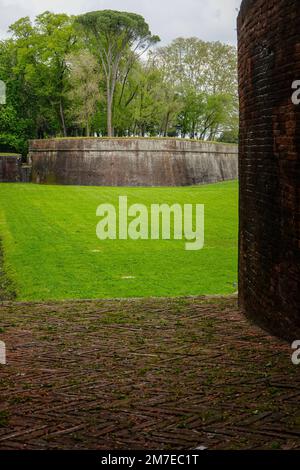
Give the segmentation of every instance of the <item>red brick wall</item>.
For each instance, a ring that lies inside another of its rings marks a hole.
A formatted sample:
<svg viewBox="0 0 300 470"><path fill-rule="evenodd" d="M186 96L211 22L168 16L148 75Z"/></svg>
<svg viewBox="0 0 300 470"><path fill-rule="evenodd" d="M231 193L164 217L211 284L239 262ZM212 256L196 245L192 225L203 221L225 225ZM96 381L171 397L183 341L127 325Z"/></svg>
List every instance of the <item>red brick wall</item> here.
<svg viewBox="0 0 300 470"><path fill-rule="evenodd" d="M300 339L300 106L295 106L291 101L293 81L300 79L300 0L243 0L238 22L239 52L240 120L240 267L240 305L247 315L266 328L285 339Z"/></svg>

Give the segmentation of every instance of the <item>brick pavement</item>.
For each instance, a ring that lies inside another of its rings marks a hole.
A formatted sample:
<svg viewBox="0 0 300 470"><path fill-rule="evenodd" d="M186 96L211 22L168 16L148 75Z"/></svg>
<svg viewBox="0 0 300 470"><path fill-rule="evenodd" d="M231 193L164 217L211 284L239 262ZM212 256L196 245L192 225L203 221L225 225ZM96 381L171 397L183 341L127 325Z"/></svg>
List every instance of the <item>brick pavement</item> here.
<svg viewBox="0 0 300 470"><path fill-rule="evenodd" d="M291 364L291 348L250 323L238 312L236 298L189 298L185 299L164 299L39 303L22 304L7 302L0 304L0 339L6 342L8 364L0 367L0 449L136 449L185 450L204 446L210 449L300 449L299 368Z"/></svg>

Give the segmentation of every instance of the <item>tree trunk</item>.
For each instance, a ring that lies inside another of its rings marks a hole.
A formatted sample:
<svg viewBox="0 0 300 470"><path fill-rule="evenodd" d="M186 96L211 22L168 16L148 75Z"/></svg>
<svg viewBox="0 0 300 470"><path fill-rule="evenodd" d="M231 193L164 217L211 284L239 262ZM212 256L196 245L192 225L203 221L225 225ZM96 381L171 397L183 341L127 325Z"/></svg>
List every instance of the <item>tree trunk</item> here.
<svg viewBox="0 0 300 470"><path fill-rule="evenodd" d="M168 133L169 124L170 114L168 111L166 118L164 133L164 137L167 137Z"/></svg>
<svg viewBox="0 0 300 470"><path fill-rule="evenodd" d="M110 95L108 92L107 101L107 133L108 137L112 137L113 132L112 131L112 105Z"/></svg>
<svg viewBox="0 0 300 470"><path fill-rule="evenodd" d="M108 77L107 82L107 133L108 137L113 137L114 133L112 119L112 112L114 93L114 83L110 84L110 80Z"/></svg>
<svg viewBox="0 0 300 470"><path fill-rule="evenodd" d="M63 108L62 99L60 99L60 113L62 128L64 137L67 137L67 131L65 123L64 111Z"/></svg>

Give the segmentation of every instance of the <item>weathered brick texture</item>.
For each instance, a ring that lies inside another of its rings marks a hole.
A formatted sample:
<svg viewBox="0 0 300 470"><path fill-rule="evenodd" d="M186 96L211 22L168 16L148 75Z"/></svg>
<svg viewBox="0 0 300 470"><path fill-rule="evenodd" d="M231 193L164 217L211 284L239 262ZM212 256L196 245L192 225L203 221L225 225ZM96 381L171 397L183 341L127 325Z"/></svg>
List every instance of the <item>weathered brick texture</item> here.
<svg viewBox="0 0 300 470"><path fill-rule="evenodd" d="M31 142L29 156L32 163L32 171L33 183L111 186L181 186L205 183L211 183L226 180L236 179L238 175L238 153L237 146L202 142L171 139L64 139L36 140Z"/></svg>
<svg viewBox="0 0 300 470"><path fill-rule="evenodd" d="M1 154L3 155L0 155L0 182L19 182L21 177L20 171L21 167L21 156L5 154Z"/></svg>
<svg viewBox="0 0 300 470"><path fill-rule="evenodd" d="M240 305L247 315L274 333L288 340L300 339L300 106L295 106L291 101L293 81L300 79L300 0L243 0L238 20L239 51L240 123Z"/></svg>

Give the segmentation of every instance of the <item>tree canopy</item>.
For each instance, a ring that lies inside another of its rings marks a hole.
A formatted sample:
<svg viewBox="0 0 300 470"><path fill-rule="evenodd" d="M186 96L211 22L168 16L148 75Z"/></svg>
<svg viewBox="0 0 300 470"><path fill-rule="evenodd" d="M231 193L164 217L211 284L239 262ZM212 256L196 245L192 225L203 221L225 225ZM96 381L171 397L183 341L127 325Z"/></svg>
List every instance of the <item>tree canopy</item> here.
<svg viewBox="0 0 300 470"><path fill-rule="evenodd" d="M113 104L116 86L120 73L121 66L126 67L126 79L130 70L139 54L143 53L152 45L160 41L159 37L151 34L149 27L142 16L132 13L104 10L105 11L90 12L78 17L77 21L83 28L89 38L92 37L92 42L96 54L99 55L102 67L105 77L105 88L107 108L107 130L108 136L113 136L114 132L113 125Z"/></svg>
<svg viewBox="0 0 300 470"><path fill-rule="evenodd" d="M158 48L159 37L151 33L149 26L142 16L132 13L103 10L76 16L44 12L32 21L27 17L20 19L10 27L10 37L0 42L0 80L5 81L7 92L6 105L0 105L0 151L13 151L26 153L28 139L49 137L93 135L102 136L173 136L236 142L238 133L237 62L236 48L217 42L206 42L196 38L178 38L168 45Z"/></svg>

